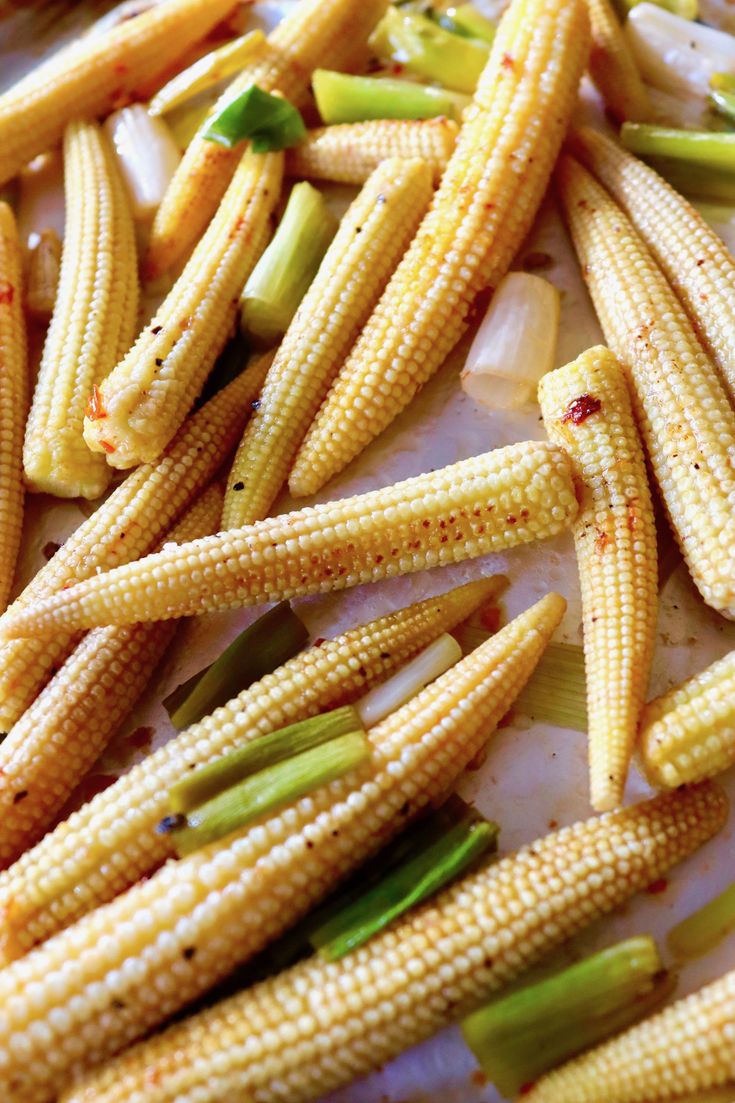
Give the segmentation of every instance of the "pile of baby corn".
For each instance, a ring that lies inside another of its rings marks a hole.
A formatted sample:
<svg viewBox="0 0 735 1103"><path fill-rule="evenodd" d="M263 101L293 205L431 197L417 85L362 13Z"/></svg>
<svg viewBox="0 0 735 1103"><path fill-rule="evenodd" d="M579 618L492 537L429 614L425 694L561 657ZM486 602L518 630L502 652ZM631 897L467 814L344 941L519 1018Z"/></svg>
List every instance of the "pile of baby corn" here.
<svg viewBox="0 0 735 1103"><path fill-rule="evenodd" d="M455 117L375 118L318 126L311 89L315 71L369 72L375 31L395 10L384 0L300 0L271 33L237 37L235 0L163 0L96 28L0 95L0 187L61 156L67 208L63 243L48 229L28 254L10 202L0 201L0 724L0 1093L3 1103L305 1103L368 1072L472 1011L577 932L655 883L723 827L728 805L713 776L735 763L735 652L648 702L659 589L654 501L659 498L693 582L710 609L735 620L735 261L689 203L649 166L595 128L571 126L581 78L588 71L615 122L648 120L652 103L609 0L512 0L486 43L464 38L480 72L466 95L442 100ZM565 599L552 592L472 648L448 641L452 658L368 722L370 703L480 609L493 609L506 580L488 576L279 657L251 684L210 704L168 742L64 818L65 805L137 704L184 617L338 591L551 538L568 530L574 537L582 602L592 817L470 871L336 960L318 953L232 994L218 988L311 913L349 874L448 796L523 691L565 613ZM514 260L549 188L554 187L607 342L542 377L537 397L547 438L512 444L378 489L273 515L280 493L314 496L389 426L455 349ZM735 972L525 1085L528 1103L640 1103L735 1098ZM355 756L279 803L261 796L249 820L196 837L196 811L172 806L172 795L210 782L238 756L257 755L285 730L350 705L365 723L344 735ZM305 179L353 184L359 190L339 220L324 213L311 269L263 352L223 372L290 184ZM146 224L112 141L115 113L132 104L154 128L171 105L202 87L220 87L174 152L166 188L146 205ZM289 149L213 141L209 126L254 86L300 109L309 127ZM14 582L28 492L92 500L85 520L22 590ZM622 808L633 752L659 796Z"/></svg>

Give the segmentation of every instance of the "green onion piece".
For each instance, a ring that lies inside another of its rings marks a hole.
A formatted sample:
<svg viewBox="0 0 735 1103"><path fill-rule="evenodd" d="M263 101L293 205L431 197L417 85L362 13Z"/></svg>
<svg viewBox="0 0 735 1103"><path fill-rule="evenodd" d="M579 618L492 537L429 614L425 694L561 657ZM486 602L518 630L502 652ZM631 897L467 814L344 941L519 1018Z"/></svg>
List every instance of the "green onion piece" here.
<svg viewBox="0 0 735 1103"><path fill-rule="evenodd" d="M246 139L250 139L253 151L259 153L283 149L297 144L305 136L306 128L299 112L286 98L268 93L253 84L226 106L211 122L203 137L229 148L233 148Z"/></svg>
<svg viewBox="0 0 735 1103"><path fill-rule="evenodd" d="M710 80L710 86L712 90L735 93L735 74L727 72L718 72L711 75Z"/></svg>
<svg viewBox="0 0 735 1103"><path fill-rule="evenodd" d="M392 6L375 29L369 41L371 47L381 58L399 63L409 70L459 92L472 93L489 56L488 44L473 39L465 39L445 30L421 14L400 11Z"/></svg>
<svg viewBox="0 0 735 1103"><path fill-rule="evenodd" d="M735 203L735 171L731 172L706 168L699 165L689 164L664 158L647 158L652 167L668 180L681 194L731 203Z"/></svg>
<svg viewBox="0 0 735 1103"><path fill-rule="evenodd" d="M312 85L320 116L326 124L352 123L372 119L421 119L442 116L458 119L460 112L452 96L442 89L404 80L358 76L322 69L313 73Z"/></svg>
<svg viewBox="0 0 735 1103"><path fill-rule="evenodd" d="M319 746L342 735L362 729L360 718L353 707L346 706L306 719L257 738L208 764L186 775L171 788L169 796L171 810L174 814L185 813L197 808L248 777L278 763Z"/></svg>
<svg viewBox="0 0 735 1103"><path fill-rule="evenodd" d="M649 0L656 5L686 20L693 21L697 19L699 12L698 0ZM619 0L623 10L623 14L637 6L643 0Z"/></svg>
<svg viewBox="0 0 735 1103"><path fill-rule="evenodd" d="M241 329L261 345L268 347L278 343L283 336L316 274L337 228L338 221L329 209L321 193L308 182L300 182L293 187L285 211L274 236L250 275L241 297Z"/></svg>
<svg viewBox="0 0 735 1103"><path fill-rule="evenodd" d="M645 156L662 156L705 166L709 168L735 171L735 133L684 130L647 124L624 123L621 132L621 139L624 146L634 153Z"/></svg>
<svg viewBox="0 0 735 1103"><path fill-rule="evenodd" d="M718 113L731 121L735 121L735 92L712 90L710 93L710 100L715 109Z"/></svg>
<svg viewBox="0 0 735 1103"><path fill-rule="evenodd" d="M372 727L414 697L426 686L457 663L462 657L462 649L453 636L444 633L386 681L372 689L357 702L355 707L362 723L367 728Z"/></svg>
<svg viewBox="0 0 735 1103"><path fill-rule="evenodd" d="M520 989L481 1008L466 1018L461 1025L464 1039L485 1073L502 1095L512 1098L551 1068L629 1025L647 1014L664 999L674 985L663 972L656 945L649 936L641 936L629 939L587 958L557 974Z"/></svg>
<svg viewBox="0 0 735 1103"><path fill-rule="evenodd" d="M513 710L536 720L583 732L587 730L586 684L583 648L579 646L552 642L547 648L531 678L517 700Z"/></svg>
<svg viewBox="0 0 735 1103"><path fill-rule="evenodd" d="M171 838L178 855L183 856L241 829L260 817L283 807L317 788L330 782L361 765L368 759L370 746L363 732L354 731L261 770L221 793L189 814L185 826L172 831Z"/></svg>
<svg viewBox="0 0 735 1103"><path fill-rule="evenodd" d="M199 94L226 78L242 70L255 54L259 52L265 41L263 30L256 29L241 37L231 40L207 53L184 70L178 73L155 94L148 105L148 112L154 116L167 113L194 96Z"/></svg>
<svg viewBox="0 0 735 1103"><path fill-rule="evenodd" d="M438 23L454 33L473 38L491 44L494 40L496 32L496 27L491 21L481 14L473 4L467 3L447 9L446 14L438 17Z"/></svg>
<svg viewBox="0 0 735 1103"><path fill-rule="evenodd" d="M308 639L307 629L293 611L288 602L281 602L262 616L241 633L212 665L189 680L172 694L164 703L176 728L182 730L201 719L291 658L303 649Z"/></svg>
<svg viewBox="0 0 735 1103"><path fill-rule="evenodd" d="M695 958L706 954L735 929L735 883L671 929L667 941L672 954L679 960Z"/></svg>

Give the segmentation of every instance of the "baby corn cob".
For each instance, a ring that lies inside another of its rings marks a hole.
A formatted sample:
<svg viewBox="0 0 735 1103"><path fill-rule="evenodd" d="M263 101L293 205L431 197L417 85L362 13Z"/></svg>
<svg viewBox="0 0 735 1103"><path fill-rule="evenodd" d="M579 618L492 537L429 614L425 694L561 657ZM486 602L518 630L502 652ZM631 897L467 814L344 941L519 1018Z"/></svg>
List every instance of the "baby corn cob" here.
<svg viewBox="0 0 735 1103"><path fill-rule="evenodd" d="M503 276L530 226L546 187L575 99L589 44L586 9L580 0L514 0L503 18L472 104L467 109L457 143L429 211L328 394L296 458L288 484L296 497L312 494L351 461L376 436L385 429L437 369L466 330L476 296Z"/></svg>
<svg viewBox="0 0 735 1103"><path fill-rule="evenodd" d="M0 868L8 865L34 843L106 745L137 700L175 632L176 621L117 628L102 628L89 632L0 746ZM222 503L222 491L213 485L200 497L167 536L165 542L181 542L211 533L218 526Z"/></svg>
<svg viewBox="0 0 735 1103"><path fill-rule="evenodd" d="M649 782L657 787L670 788L716 774L730 767L735 761L735 652L731 652L698 674L648 703L642 713L639 746L640 760Z"/></svg>
<svg viewBox="0 0 735 1103"><path fill-rule="evenodd" d="M225 1100L304 1103L375 1068L458 1017L598 917L614 909L712 836L724 822L727 806L722 791L705 785L565 828L468 877L341 960L330 964L316 957L181 1024L129 1051L62 1096L63 1103L120 1103L141 1099L149 1103L221 1103Z"/></svg>
<svg viewBox="0 0 735 1103"><path fill-rule="evenodd" d="M358 584L484 555L555 535L570 525L578 511L569 461L561 451L540 441L509 446L366 494L309 507L152 555L6 614L0 626L6 638L180 616L348 588Z"/></svg>
<svg viewBox="0 0 735 1103"><path fill-rule="evenodd" d="M379 296L428 205L431 193L430 168L422 161L391 158L378 167L346 213L319 270L283 340L260 395L260 404L244 434L229 477L222 528L245 525L266 516L289 471L290 464L343 356L347 353Z"/></svg>
<svg viewBox="0 0 735 1103"><path fill-rule="evenodd" d="M574 136L575 148L586 165L602 182L624 209L651 251L688 313L696 332L703 341L720 371L731 398L735 402L735 322L731 305L735 294L735 261L720 237L714 233L696 210L650 167L601 134L583 127Z"/></svg>
<svg viewBox="0 0 735 1103"><path fill-rule="evenodd" d="M582 593L587 692L591 803L597 811L610 810L621 803L639 715L645 696L654 644L657 607L657 565L655 524L642 447L633 418L626 380L613 354L602 346L591 349L568 366L543 376L539 388L539 401L550 440L566 449L577 468L580 511L573 527Z"/></svg>
<svg viewBox="0 0 735 1103"><path fill-rule="evenodd" d="M33 490L68 497L95 498L103 494L112 472L102 456L91 453L81 432L90 394L128 349L134 335L138 301L137 259L133 223L124 188L105 136L97 124L79 121L68 124L64 139L66 222L58 293L44 349L25 434L23 456L26 484Z"/></svg>
<svg viewBox="0 0 735 1103"><path fill-rule="evenodd" d="M202 766L251 738L351 701L406 662L444 631L450 631L479 605L497 595L505 581L496 575L410 606L309 648L156 751L43 839L0 878L0 967L94 908L111 899L175 854L169 838L153 830L168 811L168 791L189 766Z"/></svg>
<svg viewBox="0 0 735 1103"><path fill-rule="evenodd" d="M259 392L269 362L263 359L244 372L192 416L157 463L137 468L109 497L103 505L74 532L47 565L34 577L12 607L19 608L101 570L137 558L151 550L192 499L208 484L238 440L251 409L250 404ZM0 731L8 731L34 699L52 671L65 658L75 641L70 634L60 634L53 638L15 641L0 648Z"/></svg>
<svg viewBox="0 0 735 1103"><path fill-rule="evenodd" d="M92 451L106 453L108 464L122 469L154 460L160 455L188 413L227 338L233 320L239 291L267 242L271 216L279 197L283 171L283 153L245 154L216 215L170 293L127 354L95 390L84 424L84 437Z"/></svg>
<svg viewBox="0 0 735 1103"><path fill-rule="evenodd" d="M589 61L589 71L610 112L617 122L632 121L643 121L649 117L651 108L646 90L624 33L610 0L586 0L589 13L592 32L592 43Z"/></svg>
<svg viewBox="0 0 735 1103"><path fill-rule="evenodd" d="M286 153L286 173L299 178L321 179L354 184L364 183L382 160L394 157L423 159L431 168L433 179L437 183L446 167L456 141L458 130L456 122L443 117L421 120L376 120L324 127L309 131L304 141Z"/></svg>
<svg viewBox="0 0 735 1103"><path fill-rule="evenodd" d="M735 416L714 369L668 283L624 214L596 181L576 161L564 157L558 175L559 189L585 277L608 342L630 375L638 423L673 528L694 581L706 602L729 618L735 616L735 475L732 458L735 454Z"/></svg>
<svg viewBox="0 0 735 1103"><path fill-rule="evenodd" d="M22 479L22 443L28 398L26 333L22 310L22 281L20 245L13 211L5 202L0 202L0 610L5 610L11 590L22 529L24 498Z"/></svg>
<svg viewBox="0 0 735 1103"><path fill-rule="evenodd" d="M41 231L37 242L30 251L27 274L25 302L29 314L47 324L53 312L58 289L62 244L58 235L54 229L49 228Z"/></svg>
<svg viewBox="0 0 735 1103"><path fill-rule="evenodd" d="M233 0L168 0L100 35L84 38L34 70L0 97L0 185L11 178L35 155L51 148L60 140L66 123L74 118L104 115L124 101L139 98L141 89L150 84L221 20L234 5Z"/></svg>
<svg viewBox="0 0 735 1103"><path fill-rule="evenodd" d="M304 106L312 70L317 66L347 70L358 58L370 32L387 9L387 0L301 0L294 10L276 26L255 57L223 92L211 114L217 114L253 83L268 92L278 91L298 106ZM241 154L239 149L230 150L203 137L209 123L208 118L189 144L154 220L144 268L149 279L158 276L183 257L205 228L228 185Z"/></svg>
<svg viewBox="0 0 735 1103"><path fill-rule="evenodd" d="M674 1004L618 1036L543 1077L523 1098L526 1103L653 1103L681 1098L686 1093L722 1085L733 1080L733 1034L735 1030L735 972L730 972L718 980Z"/></svg>
<svg viewBox="0 0 735 1103"><path fill-rule="evenodd" d="M445 794L510 706L530 674L563 613L565 602L557 594L549 594L368 733L371 757L364 765L248 829L174 862L0 973L0 1002L4 1028L0 1033L0 1085L7 1103L39 1103L53 1097L65 1077L101 1061L208 989L308 910L336 881L390 838L416 813ZM33 1060L46 1054L52 1047L55 1060Z"/></svg>

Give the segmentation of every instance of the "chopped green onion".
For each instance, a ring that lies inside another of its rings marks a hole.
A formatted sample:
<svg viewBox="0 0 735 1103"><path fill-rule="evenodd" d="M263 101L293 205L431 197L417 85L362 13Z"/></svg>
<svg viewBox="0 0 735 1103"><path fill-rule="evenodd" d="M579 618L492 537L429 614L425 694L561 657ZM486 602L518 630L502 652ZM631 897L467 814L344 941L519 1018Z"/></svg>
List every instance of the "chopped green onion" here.
<svg viewBox="0 0 735 1103"><path fill-rule="evenodd" d="M167 118L167 122L175 140L181 150L185 150L208 116L213 105L209 103L197 103L187 104L171 112Z"/></svg>
<svg viewBox="0 0 735 1103"><path fill-rule="evenodd" d="M463 658L461 647L451 635L444 633L384 683L373 688L356 703L355 708L364 726L370 728L415 696L426 686Z"/></svg>
<svg viewBox="0 0 735 1103"><path fill-rule="evenodd" d="M463 1037L485 1073L503 1096L514 1097L552 1067L628 1026L648 1013L668 995L673 985L662 969L656 945L650 937L641 936L627 940L585 959L557 974L516 991L481 1008L466 1018L461 1025Z"/></svg>
<svg viewBox="0 0 735 1103"><path fill-rule="evenodd" d="M710 93L710 100L715 109L723 116L731 121L735 121L735 92L719 91L713 89Z"/></svg>
<svg viewBox="0 0 735 1103"><path fill-rule="evenodd" d="M179 856L183 856L241 829L265 814L273 812L362 765L369 758L370 746L363 732L353 731L259 771L200 806L186 817L186 826L171 831L172 842Z"/></svg>
<svg viewBox="0 0 735 1103"><path fill-rule="evenodd" d="M671 929L668 936L668 946L678 960L694 958L704 955L735 930L735 883Z"/></svg>
<svg viewBox="0 0 735 1103"><path fill-rule="evenodd" d="M181 154L178 144L164 120L153 116L140 104L133 104L111 114L105 124L128 195L133 216L138 221L147 221L154 216L181 160Z"/></svg>
<svg viewBox="0 0 735 1103"><path fill-rule="evenodd" d="M316 274L339 224L319 191L306 181L293 186L285 211L274 236L250 275L241 296L241 326L244 332L266 347L278 343L283 336Z"/></svg>
<svg viewBox="0 0 735 1103"><path fill-rule="evenodd" d="M421 14L401 11L392 7L377 26L370 38L370 46L381 58L399 63L409 70L459 92L472 93L489 56L489 45L474 39L464 39L445 30Z"/></svg>
<svg viewBox="0 0 735 1103"><path fill-rule="evenodd" d="M421 119L442 116L457 119L460 113L452 95L442 89L404 80L358 76L320 69L313 73L312 85L318 109L322 119L327 125L357 122L372 119Z"/></svg>
<svg viewBox="0 0 735 1103"><path fill-rule="evenodd" d="M517 699L514 710L536 720L583 732L587 730L586 684L583 650L580 646L560 643L550 643L530 680Z"/></svg>
<svg viewBox="0 0 735 1103"><path fill-rule="evenodd" d="M710 78L716 71L735 71L735 36L689 20L652 3L644 2L634 5L626 22L625 33L641 74L647 82L664 91L676 95L707 96Z"/></svg>
<svg viewBox="0 0 735 1103"><path fill-rule="evenodd" d="M448 8L446 12L437 16L438 24L453 33L472 38L491 44L494 40L496 32L496 27L491 21L481 14L473 4L467 3Z"/></svg>
<svg viewBox="0 0 735 1103"><path fill-rule="evenodd" d="M246 139L250 139L253 152L260 153L282 149L298 144L306 134L306 128L299 112L286 98L263 91L254 83L226 106L211 122L203 137L229 148L233 148Z"/></svg>
<svg viewBox="0 0 735 1103"><path fill-rule="evenodd" d="M698 0L650 0L653 4L670 12L685 20L692 21L697 19L699 12ZM619 0L624 13L630 11L639 4L643 0Z"/></svg>
<svg viewBox="0 0 735 1103"><path fill-rule="evenodd" d="M262 30L256 29L241 37L232 40L206 54L184 70L178 73L154 95L149 104L149 110L152 115L164 114L191 98L244 68L245 64L258 52L265 41L265 36Z"/></svg>
<svg viewBox="0 0 735 1103"><path fill-rule="evenodd" d="M186 775L171 788L169 796L170 810L175 814L192 811L248 777L278 763L319 746L342 735L362 729L360 718L352 706L345 706L334 710L306 719L259 737L206 765Z"/></svg>
<svg viewBox="0 0 735 1103"><path fill-rule="evenodd" d="M308 639L307 629L293 611L288 602L281 602L262 616L241 633L214 663L179 687L164 703L176 728L182 730L210 713L302 650Z"/></svg>
<svg viewBox="0 0 735 1103"><path fill-rule="evenodd" d="M735 74L727 72L716 72L711 75L710 80L710 88L713 90L723 91L731 93L735 93Z"/></svg>
<svg viewBox="0 0 735 1103"><path fill-rule="evenodd" d="M735 204L735 171L731 172L706 168L702 166L663 158L650 158L650 163L674 187L684 195L696 196Z"/></svg>
<svg viewBox="0 0 735 1103"><path fill-rule="evenodd" d="M683 130L648 124L624 123L621 132L621 141L626 148L639 155L666 157L704 166L710 169L720 169L735 172L735 133Z"/></svg>

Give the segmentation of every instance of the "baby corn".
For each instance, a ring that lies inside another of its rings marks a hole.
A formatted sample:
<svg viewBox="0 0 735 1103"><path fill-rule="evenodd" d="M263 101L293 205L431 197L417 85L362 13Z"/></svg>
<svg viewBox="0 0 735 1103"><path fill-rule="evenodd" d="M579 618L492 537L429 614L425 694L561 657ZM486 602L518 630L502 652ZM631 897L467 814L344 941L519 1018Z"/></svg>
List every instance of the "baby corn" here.
<svg viewBox="0 0 735 1103"><path fill-rule="evenodd" d="M394 158L380 164L348 210L314 280L284 338L260 395L259 404L242 439L229 477L222 528L230 528L253 522L266 516L287 475L292 459L342 359L353 343L423 215L432 193L429 167L421 160L404 161Z"/></svg>
<svg viewBox="0 0 735 1103"><path fill-rule="evenodd" d="M104 1059L208 989L302 915L346 873L386 841L423 808L441 798L481 748L528 678L565 609L563 598L549 594L368 733L371 755L363 766L247 829L174 862L0 973L0 1085L7 1103L41 1103L52 1098L65 1078ZM680 848L683 840L667 842L666 853Z"/></svg>
<svg viewBox="0 0 735 1103"><path fill-rule="evenodd" d="M497 575L407 607L327 641L314 645L160 748L54 830L0 878L0 967L94 908L110 900L175 854L169 838L153 830L168 811L168 791L189 766L203 766L246 740L352 701L414 656L439 635L454 628L480 604L497 595L505 579Z"/></svg>
<svg viewBox="0 0 735 1103"><path fill-rule="evenodd" d="M22 444L28 397L26 332L22 309L22 278L20 245L13 211L5 202L0 202L0 610L5 610L11 590L22 531L24 496L22 480Z"/></svg>
<svg viewBox="0 0 735 1103"><path fill-rule="evenodd" d="M430 167L434 181L438 181L446 167L456 141L458 130L456 122L443 117L418 120L373 120L325 127L309 131L304 141L286 153L286 173L299 178L320 179L361 185L384 159L395 157L423 159Z"/></svg>
<svg viewBox="0 0 735 1103"><path fill-rule="evenodd" d="M12 607L17 609L101 570L135 559L151 550L180 514L213 477L236 443L262 384L268 361L262 360L250 367L190 418L159 461L136 469L84 523L73 533L45 567L33 578ZM61 634L52 638L16 641L0 648L0 731L8 731L34 699L55 666L59 665L75 642L73 635Z"/></svg>
<svg viewBox="0 0 735 1103"><path fill-rule="evenodd" d="M655 526L642 446L635 425L625 378L613 354L603 346L591 349L571 364L541 378L539 400L549 438L567 451L577 468L580 511L573 527L582 594L587 695L591 802L596 811L610 810L621 803L639 717L647 686L655 635L658 587Z"/></svg>
<svg viewBox="0 0 735 1103"><path fill-rule="evenodd" d="M0 185L8 180L36 155L53 147L61 138L65 125L74 118L104 115L125 101L140 98L140 93L165 71L234 7L233 0L168 0L100 35L84 38L33 70L0 97Z"/></svg>
<svg viewBox="0 0 735 1103"><path fill-rule="evenodd" d="M563 157L558 175L559 189L585 277L607 340L630 376L638 422L670 521L693 579L705 601L726 616L735 617L735 416L713 367L669 285L625 215L597 182L576 161Z"/></svg>
<svg viewBox="0 0 735 1103"><path fill-rule="evenodd" d="M46 634L92 626L162 619L348 588L355 585L483 555L552 536L566 529L578 513L570 463L560 449L534 441L510 446L366 494L309 507L152 555L6 614L0 626L5 637Z"/></svg>
<svg viewBox="0 0 735 1103"><path fill-rule="evenodd" d="M584 127L574 134L574 145L583 161L620 203L651 251L684 306L698 335L702 339L720 371L731 398L735 402L735 321L732 304L735 293L735 261L720 237L714 233L696 210L650 167L601 134Z"/></svg>
<svg viewBox="0 0 735 1103"><path fill-rule="evenodd" d="M524 1103L654 1103L681 1098L684 1094L725 1084L733 1079L732 1037L735 1030L735 972L730 972L713 983L674 1004L615 1038L543 1077L524 1098Z"/></svg>
<svg viewBox="0 0 735 1103"><path fill-rule="evenodd" d="M37 840L137 701L177 627L174 621L118 628L102 628L89 632L0 746L0 867L5 867ZM222 491L216 485L208 489L167 536L166 541L181 542L211 533L218 526L222 502Z"/></svg>
<svg viewBox="0 0 735 1103"><path fill-rule="evenodd" d="M348 68L357 60L370 32L387 9L387 0L303 0L274 29L255 57L223 92L211 114L217 114L253 83L268 92L278 91L297 106L304 106L312 70L319 66L340 69ZM148 278L155 278L184 256L206 227L229 183L242 152L226 148L203 137L210 122L208 118L189 144L154 220L145 268Z"/></svg>
<svg viewBox="0 0 735 1103"><path fill-rule="evenodd" d="M457 143L429 211L328 394L296 458L288 484L296 497L312 494L350 462L376 436L387 427L439 367L466 329L477 295L502 277L529 228L546 187L573 105L589 45L586 10L581 0L514 0L504 16L472 104L466 110Z"/></svg>
<svg viewBox="0 0 735 1103"><path fill-rule="evenodd" d="M704 785L565 828L468 877L341 960L330 964L316 957L181 1024L126 1053L62 1096L63 1103L124 1103L140 1099L150 1103L218 1103L233 1099L304 1103L379 1066L464 1013L602 914L612 911L712 836L726 819L726 803L721 790ZM571 1103L572 1095L559 1095L559 1103Z"/></svg>
<svg viewBox="0 0 735 1103"><path fill-rule="evenodd" d="M70 122L64 136L64 159L66 219L58 293L44 349L25 434L23 457L26 484L33 490L65 497L99 498L109 482L111 471L103 456L89 451L82 434L85 410L96 403L96 384L108 374L128 349L134 335L138 301L137 259L133 223L124 188L104 133L95 123Z"/></svg>
<svg viewBox="0 0 735 1103"><path fill-rule="evenodd" d="M95 390L84 424L84 437L92 451L104 453L110 466L124 468L156 460L178 429L195 400L229 334L237 303L237 295L268 240L271 215L279 199L283 170L283 153L257 154L250 152L245 154L216 215L169 294L128 353Z"/></svg>
<svg viewBox="0 0 735 1103"><path fill-rule="evenodd" d="M645 121L650 115L651 107L645 87L615 10L609 0L586 0L589 13L592 32L592 43L589 61L590 75L606 103L607 108L617 122L632 121Z"/></svg>

